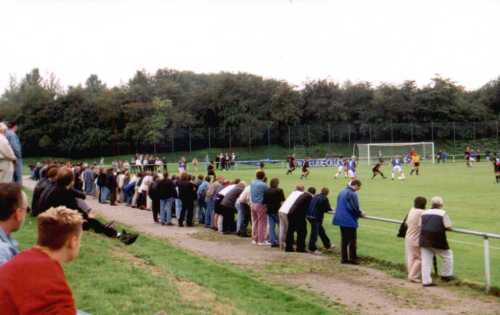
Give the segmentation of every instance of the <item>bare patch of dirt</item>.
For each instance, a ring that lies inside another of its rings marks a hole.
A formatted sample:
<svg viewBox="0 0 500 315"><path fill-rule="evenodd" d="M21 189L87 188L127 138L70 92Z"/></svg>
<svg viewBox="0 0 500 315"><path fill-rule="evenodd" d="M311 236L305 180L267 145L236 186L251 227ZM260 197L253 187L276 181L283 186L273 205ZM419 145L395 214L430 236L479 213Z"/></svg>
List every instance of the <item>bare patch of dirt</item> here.
<svg viewBox="0 0 500 315"><path fill-rule="evenodd" d="M222 301L217 298L216 294L204 288L193 282L184 280L174 276L169 273L164 271L157 266L150 265L146 261L127 252L116 249L112 251L111 256L127 262L136 267L147 271L154 276L168 278L170 282L176 286L182 300L201 309L204 309L210 312L210 314L220 315L239 314L233 305L227 301Z"/></svg>

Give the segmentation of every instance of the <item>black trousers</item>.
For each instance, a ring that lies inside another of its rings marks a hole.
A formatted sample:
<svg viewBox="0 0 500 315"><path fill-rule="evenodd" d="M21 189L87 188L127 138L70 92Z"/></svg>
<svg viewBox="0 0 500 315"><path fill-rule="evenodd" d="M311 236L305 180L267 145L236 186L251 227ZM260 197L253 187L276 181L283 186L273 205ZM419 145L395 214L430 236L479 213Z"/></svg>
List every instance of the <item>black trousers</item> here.
<svg viewBox="0 0 500 315"><path fill-rule="evenodd" d="M96 233L99 234L103 234L109 237L113 238L117 236L117 232L114 228L108 227L106 226L96 219L86 217L85 220L86 220L83 224L83 230L92 230Z"/></svg>
<svg viewBox="0 0 500 315"><path fill-rule="evenodd" d="M306 220L305 216L290 215L288 216L289 224L286 239L286 246L285 251L294 251L293 245L294 243L294 239L295 233L297 234L296 245L296 252L305 252L305 242L307 234L307 229Z"/></svg>
<svg viewBox="0 0 500 315"><path fill-rule="evenodd" d="M355 261L358 259L356 251L357 232L357 228L344 227L340 227L341 237L341 252L342 262Z"/></svg>
<svg viewBox="0 0 500 315"><path fill-rule="evenodd" d="M243 213L243 219L240 228L238 235L239 233L239 235L244 237L248 235L247 228L248 230L248 226L251 221L251 210L249 205L243 203L239 205L242 207Z"/></svg>
<svg viewBox="0 0 500 315"><path fill-rule="evenodd" d="M233 208L225 207L221 205L222 214L223 218L223 223L222 232L227 233L234 233L236 230L236 225L234 217L235 212L236 212L235 208Z"/></svg>
<svg viewBox="0 0 500 315"><path fill-rule="evenodd" d="M182 208L180 216L180 218L178 218L179 225L182 225L184 221L186 221L186 225L190 226L194 225L193 224L194 204L193 201L182 200Z"/></svg>
<svg viewBox="0 0 500 315"><path fill-rule="evenodd" d="M158 222L158 217L160 210L160 200L155 198L156 199L152 200L152 213L154 222Z"/></svg>
<svg viewBox="0 0 500 315"><path fill-rule="evenodd" d="M331 247L331 242L326 233L323 227L322 222L315 219L308 218L308 220L311 226L311 229L309 243L308 247L309 251L314 251L317 249L316 244L318 236L318 234L325 248L327 248L327 249Z"/></svg>

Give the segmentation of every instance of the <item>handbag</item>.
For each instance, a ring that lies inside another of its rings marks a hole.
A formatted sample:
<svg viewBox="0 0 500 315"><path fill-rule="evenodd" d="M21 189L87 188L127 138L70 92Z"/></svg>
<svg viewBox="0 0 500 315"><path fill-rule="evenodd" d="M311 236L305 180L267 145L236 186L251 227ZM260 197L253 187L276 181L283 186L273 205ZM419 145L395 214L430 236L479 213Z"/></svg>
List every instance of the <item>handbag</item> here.
<svg viewBox="0 0 500 315"><path fill-rule="evenodd" d="M407 230L408 227L406 223L407 217L407 215L406 215L401 224L398 232L397 237L401 238L405 238Z"/></svg>

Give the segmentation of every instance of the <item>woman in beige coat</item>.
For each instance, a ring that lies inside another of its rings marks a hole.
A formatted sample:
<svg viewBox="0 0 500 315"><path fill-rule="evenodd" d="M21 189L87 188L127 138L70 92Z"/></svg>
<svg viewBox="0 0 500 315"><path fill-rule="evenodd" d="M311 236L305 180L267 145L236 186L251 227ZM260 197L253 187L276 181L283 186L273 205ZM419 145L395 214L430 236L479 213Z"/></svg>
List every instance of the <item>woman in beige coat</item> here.
<svg viewBox="0 0 500 315"><path fill-rule="evenodd" d="M5 123L0 123L0 183L9 183L13 181L14 169L14 164L16 160L16 157L5 135L8 128Z"/></svg>
<svg viewBox="0 0 500 315"><path fill-rule="evenodd" d="M421 283L421 262L419 241L420 237L421 223L421 217L426 207L426 199L420 196L415 198L414 202L414 206L409 212L406 220L407 228L405 239L405 248L407 265L408 275L408 279L412 282Z"/></svg>

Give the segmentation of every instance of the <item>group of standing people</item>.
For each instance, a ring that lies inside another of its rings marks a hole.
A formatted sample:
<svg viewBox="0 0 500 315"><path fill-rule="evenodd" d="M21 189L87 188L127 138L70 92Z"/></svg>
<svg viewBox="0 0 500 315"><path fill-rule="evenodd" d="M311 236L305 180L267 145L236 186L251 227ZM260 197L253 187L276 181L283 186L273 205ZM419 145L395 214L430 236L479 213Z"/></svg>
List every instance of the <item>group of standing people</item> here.
<svg viewBox="0 0 500 315"><path fill-rule="evenodd" d="M17 134L17 124L14 120L8 123L0 122L0 183L6 183L15 182L22 186L22 170L23 166L22 159L22 150L21 143Z"/></svg>
<svg viewBox="0 0 500 315"><path fill-rule="evenodd" d="M228 152L224 153L221 152L220 154L216 156L215 161L215 166L217 170L228 170L234 166L236 160L236 156L235 152L234 152L230 154Z"/></svg>

